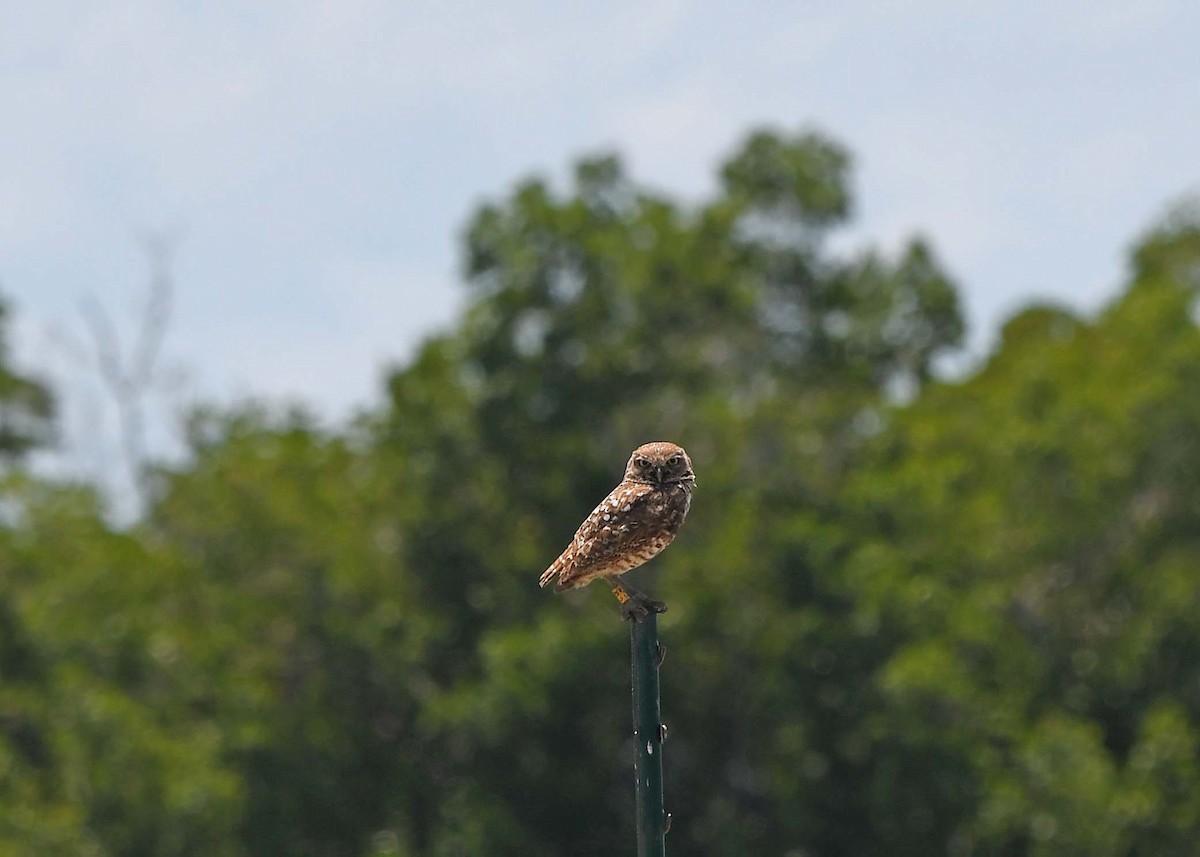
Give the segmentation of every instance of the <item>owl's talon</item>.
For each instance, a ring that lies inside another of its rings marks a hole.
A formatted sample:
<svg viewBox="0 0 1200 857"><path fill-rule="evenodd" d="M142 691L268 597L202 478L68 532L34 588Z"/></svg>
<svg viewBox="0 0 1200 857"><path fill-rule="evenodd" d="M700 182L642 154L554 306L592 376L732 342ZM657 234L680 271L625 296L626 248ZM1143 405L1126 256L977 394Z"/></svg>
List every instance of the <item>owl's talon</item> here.
<svg viewBox="0 0 1200 857"><path fill-rule="evenodd" d="M623 619L642 623L651 613L659 614L667 612L668 606L663 602L652 599L641 593L635 593L620 606Z"/></svg>
<svg viewBox="0 0 1200 857"><path fill-rule="evenodd" d="M623 620L640 623L645 621L650 612L639 600L631 599L621 604L621 613Z"/></svg>

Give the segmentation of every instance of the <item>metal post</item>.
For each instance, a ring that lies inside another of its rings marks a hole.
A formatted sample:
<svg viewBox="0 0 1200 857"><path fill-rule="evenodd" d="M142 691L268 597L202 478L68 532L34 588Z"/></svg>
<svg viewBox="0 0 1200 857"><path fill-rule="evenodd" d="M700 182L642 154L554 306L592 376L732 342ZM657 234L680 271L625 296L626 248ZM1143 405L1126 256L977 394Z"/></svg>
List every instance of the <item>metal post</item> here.
<svg viewBox="0 0 1200 857"><path fill-rule="evenodd" d="M661 724L659 668L663 654L658 641L656 613L650 613L643 622L631 622L633 720L635 744L636 812L638 843L638 857L665 857L665 834L670 821L664 809L662 748L666 728Z"/></svg>

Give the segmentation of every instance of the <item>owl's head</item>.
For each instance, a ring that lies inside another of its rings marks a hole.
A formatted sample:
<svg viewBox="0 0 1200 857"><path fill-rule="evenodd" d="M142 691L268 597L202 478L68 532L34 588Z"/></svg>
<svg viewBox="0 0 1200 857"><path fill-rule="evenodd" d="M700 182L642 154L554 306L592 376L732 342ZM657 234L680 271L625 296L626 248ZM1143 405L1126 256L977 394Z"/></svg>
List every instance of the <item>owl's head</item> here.
<svg viewBox="0 0 1200 857"><path fill-rule="evenodd" d="M695 477L690 459L683 448L671 442L653 442L642 445L633 451L627 466L624 480L654 485L662 485L674 483L695 484Z"/></svg>

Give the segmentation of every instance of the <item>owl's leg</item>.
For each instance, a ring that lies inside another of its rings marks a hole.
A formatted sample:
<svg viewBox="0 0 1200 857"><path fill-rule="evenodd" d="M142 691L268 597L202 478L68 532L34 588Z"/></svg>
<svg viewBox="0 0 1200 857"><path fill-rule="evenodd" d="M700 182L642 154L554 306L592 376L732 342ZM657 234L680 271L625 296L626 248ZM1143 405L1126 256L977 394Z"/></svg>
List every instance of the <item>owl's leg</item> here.
<svg viewBox="0 0 1200 857"><path fill-rule="evenodd" d="M621 604L622 617L627 620L641 622L645 620L650 613L666 613L667 605L663 602L652 599L644 593L637 590L628 584L620 582L615 576L607 578L609 584L615 596Z"/></svg>

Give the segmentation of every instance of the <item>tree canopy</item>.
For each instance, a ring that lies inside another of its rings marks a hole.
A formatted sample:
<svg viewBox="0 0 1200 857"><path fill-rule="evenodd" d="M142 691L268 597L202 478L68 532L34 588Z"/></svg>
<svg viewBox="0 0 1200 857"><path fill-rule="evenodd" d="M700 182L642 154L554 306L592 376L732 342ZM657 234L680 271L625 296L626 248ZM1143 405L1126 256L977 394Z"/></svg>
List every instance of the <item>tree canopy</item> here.
<svg viewBox="0 0 1200 857"><path fill-rule="evenodd" d="M264 403L194 413L185 461L157 469L149 508L133 526L114 527L92 488L56 484L9 465L0 552L0 855L378 857L627 854L633 841L627 634L606 591L549 595L536 580L642 441L671 438L689 449L700 481L690 517L675 545L636 576L672 605L660 624L670 652L662 674L672 855L1188 855L1200 831L1200 443L1200 218L1172 216L1138 241L1123 292L1095 316L1035 305L1009 320L993 353L965 378L940 379L934 366L964 338L957 288L928 239L915 237L897 252L830 250L854 212L849 152L820 133L751 133L721 167L712 198L686 203L633 180L613 154L580 160L568 188L531 178L474 212L462 237L466 307L457 323L389 372L381 402L342 428ZM50 397L35 383L0 368L3 451L19 452L41 437Z"/></svg>

